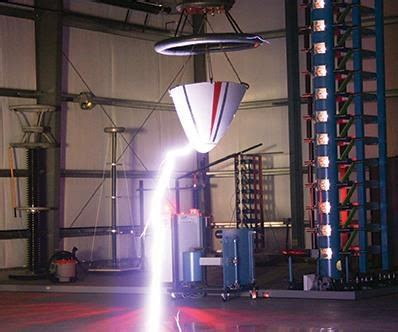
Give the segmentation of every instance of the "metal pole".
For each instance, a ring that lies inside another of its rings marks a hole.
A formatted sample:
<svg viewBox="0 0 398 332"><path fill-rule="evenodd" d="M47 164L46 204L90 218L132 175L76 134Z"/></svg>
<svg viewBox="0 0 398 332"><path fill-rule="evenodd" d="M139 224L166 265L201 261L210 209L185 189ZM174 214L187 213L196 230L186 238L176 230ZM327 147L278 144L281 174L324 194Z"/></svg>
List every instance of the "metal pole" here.
<svg viewBox="0 0 398 332"><path fill-rule="evenodd" d="M385 95L385 70L384 45L383 0L375 0L376 51L377 92L377 104L378 126L379 152L378 150L379 164L380 216L381 238L381 246L382 268L383 270L387 270L391 268L390 259L388 235L387 202L387 153L386 130L386 118Z"/></svg>
<svg viewBox="0 0 398 332"><path fill-rule="evenodd" d="M175 201L176 209L176 214L179 214L181 212L180 209L180 191L179 184L179 180L178 177L175 181L175 193L176 203Z"/></svg>
<svg viewBox="0 0 398 332"><path fill-rule="evenodd" d="M34 16L35 21L36 67L36 89L41 92L37 97L37 103L55 106L58 110L53 113L51 119L46 118L47 125L50 127L57 143L61 143L61 138L62 112L60 112L61 102L62 64L62 25L63 21L61 12L63 7L63 0L34 0L35 10ZM37 186L37 190L41 196L42 206L50 207L50 210L40 215L39 231L45 235L39 249L44 259L40 263L41 267L46 269L48 260L59 247L60 243L59 238L59 228L62 218L60 214L61 202L60 178L61 158L61 150L58 145L49 149L34 152L38 157L39 168L41 171Z"/></svg>
<svg viewBox="0 0 398 332"><path fill-rule="evenodd" d="M349 272L350 266L349 261L350 257L349 255L345 255L344 257L345 265L345 281L347 285L349 284L350 280L350 270Z"/></svg>
<svg viewBox="0 0 398 332"><path fill-rule="evenodd" d="M234 255L233 259L234 271L234 286L238 286L239 284L239 265L238 246L238 239L237 237L233 239L233 251Z"/></svg>
<svg viewBox="0 0 398 332"><path fill-rule="evenodd" d="M288 257L288 276L289 288L293 289L294 285L293 274L293 268L292 257L290 254Z"/></svg>
<svg viewBox="0 0 398 332"><path fill-rule="evenodd" d="M111 221L112 233L111 237L112 259L112 264L113 268L117 268L117 170L116 172L117 164L117 134L125 131L125 128L121 127L106 127L103 132L111 134Z"/></svg>
<svg viewBox="0 0 398 332"><path fill-rule="evenodd" d="M176 214L171 217L171 231L172 253L172 278L173 290L177 291L179 288L180 283L179 264L180 255L179 254L179 244L178 223L178 218L177 214Z"/></svg>
<svg viewBox="0 0 398 332"><path fill-rule="evenodd" d="M314 155L314 142L311 140L309 140L308 149L308 158L309 162L307 168L307 183L311 185L314 183L314 167L313 162L315 158ZM308 118L306 122L306 139L313 139L313 121L312 119L314 114L313 107L313 101L310 97L306 104L307 110L307 114ZM311 94L312 90L312 78L310 74L312 70L312 56L310 52L306 52L305 56L306 58L306 69L308 73L305 76L305 90L304 90L306 94ZM311 23L311 10L308 5L312 1L308 0L304 0L303 4L307 5L306 6L305 11L305 25L310 27ZM308 212L309 221L311 229L315 229L315 210L313 205ZM305 49L309 50L311 46L311 37L309 33L305 33L304 38L303 45ZM317 238L315 232L311 232L311 248L313 249L317 247ZM312 205L316 200L316 195L315 191L312 186L310 189L310 201Z"/></svg>
<svg viewBox="0 0 398 332"><path fill-rule="evenodd" d="M140 179L139 184L139 212L140 230L141 234L144 230L145 226L145 217L144 212L145 214L144 203L144 181ZM145 247L144 236L140 236L141 254L141 269L144 270L145 268Z"/></svg>
<svg viewBox="0 0 398 332"><path fill-rule="evenodd" d="M316 151L315 155L316 173L318 184L318 197L317 201L319 230L318 234L320 254L319 264L320 268L320 276L336 279L340 278L340 273L337 269L336 263L340 258L339 206L339 197L337 163L337 145L336 138L337 134L336 117L336 93L334 72L335 68L334 45L334 14L332 1L326 1L318 6L312 2L312 22L311 26L313 30L311 36L313 47L313 70L319 66L326 66L326 75L313 77L314 97L314 109L317 122L315 126L315 135ZM315 29L319 22L322 28ZM320 185L323 183L328 185Z"/></svg>
<svg viewBox="0 0 398 332"><path fill-rule="evenodd" d="M355 125L355 133L356 139L355 143L356 159L359 161L355 167L357 179L357 198L359 205L357 208L359 228L359 245L360 249L359 262L359 271L362 273L366 273L368 269L368 262L367 251L368 243L367 237L366 192L366 188L365 159L365 148L364 143L365 131L363 117L364 113L363 94L363 82L362 73L363 69L362 58L361 17L360 0L353 0L352 19L352 23L354 27L352 34L352 45L354 50L355 50L353 58L354 80Z"/></svg>
<svg viewBox="0 0 398 332"><path fill-rule="evenodd" d="M112 263L115 268L117 261L117 244L116 225L117 201L116 203L117 198L116 187L117 186L116 181L116 161L117 141L116 132L112 132L112 158L111 163L112 161L111 168L111 215L112 237Z"/></svg>
<svg viewBox="0 0 398 332"><path fill-rule="evenodd" d="M301 124L301 107L299 61L299 46L298 39L299 31L297 15L297 0L285 0L286 43L287 68L288 106L289 139L290 175L290 193L291 209L292 231L292 239L294 247L304 248L304 204L303 200L302 147Z"/></svg>
<svg viewBox="0 0 398 332"><path fill-rule="evenodd" d="M197 175L199 177L199 182L204 184L203 189L199 184L193 192L193 197L194 207L202 211L205 216L211 215L211 197L210 182L209 178L204 170L204 172L198 172ZM209 79L207 76L206 67L206 55L202 55L198 55L193 57L194 74L194 82L205 82ZM194 33L200 34L205 32L205 19L203 15L192 15L193 27ZM209 163L209 153L202 154L197 152L196 157L197 163L196 161L197 168L202 169L207 167ZM207 56L210 57L210 53Z"/></svg>

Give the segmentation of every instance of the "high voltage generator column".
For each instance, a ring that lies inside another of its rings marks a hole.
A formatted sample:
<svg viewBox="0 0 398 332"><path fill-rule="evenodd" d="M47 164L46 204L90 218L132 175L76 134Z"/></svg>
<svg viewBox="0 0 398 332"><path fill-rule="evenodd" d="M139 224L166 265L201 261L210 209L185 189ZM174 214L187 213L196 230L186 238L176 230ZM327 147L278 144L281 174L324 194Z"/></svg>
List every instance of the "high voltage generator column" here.
<svg viewBox="0 0 398 332"><path fill-rule="evenodd" d="M337 156L336 131L336 111L334 65L334 52L333 1L318 1L314 0L312 6L312 32L311 39L313 47L313 56L312 60L314 77L313 82L313 105L315 120L315 165L317 184L317 195L316 199L318 226L318 244L320 252L319 265L321 277L336 279L340 278L340 272L337 268L337 263L340 259L339 211L338 204L339 197L338 192Z"/></svg>
<svg viewBox="0 0 398 332"><path fill-rule="evenodd" d="M317 217L316 229L320 253L319 262L319 276L339 280L343 271L346 281L352 280L350 273L355 272L357 276L390 269L387 218L387 200L386 193L387 171L385 100L383 0L374 0L374 7L363 6L360 0L345 1L313 0L311 4L312 79L312 98L314 129L314 136L311 141L314 145L314 156L312 163L315 169L316 179L311 186L316 194L312 209L315 209ZM364 18L375 21L374 27L364 26ZM343 257L345 264L340 264Z"/></svg>

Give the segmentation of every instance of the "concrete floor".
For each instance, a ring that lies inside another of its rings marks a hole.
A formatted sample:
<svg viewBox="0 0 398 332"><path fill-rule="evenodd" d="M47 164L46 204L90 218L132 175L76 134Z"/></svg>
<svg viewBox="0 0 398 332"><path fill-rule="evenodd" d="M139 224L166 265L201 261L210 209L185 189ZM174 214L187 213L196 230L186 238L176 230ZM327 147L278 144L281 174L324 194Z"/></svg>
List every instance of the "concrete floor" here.
<svg viewBox="0 0 398 332"><path fill-rule="evenodd" d="M197 299L187 299L173 300L168 297L164 297L166 312L162 325L162 331L179 331L175 320L178 315L181 331L245 331L249 332L268 331L290 332L341 331L398 331L398 294L376 298L354 301L274 299L263 299L251 300L247 298L236 298L224 303L219 297L208 297ZM24 293L0 292L0 331L145 331L143 327L145 315L144 311L145 297L141 295L105 294Z"/></svg>
<svg viewBox="0 0 398 332"><path fill-rule="evenodd" d="M147 286L149 278L147 272L139 271L123 273L90 273L76 283L54 284L47 280L9 280L8 275L21 271L13 270L2 270L0 274L0 331L144 331L145 311L145 303L149 296ZM220 295L197 298L189 298L173 300L169 295L155 295L163 299L166 310L162 324L162 332L174 331L244 331L250 332L267 331L311 332L322 331L398 331L398 290L394 289L392 295L349 301L345 300L262 298L251 300L245 291L245 297L236 297L227 302L223 302ZM268 262L256 268L259 288L287 290L287 263L282 259ZM295 264L296 276L312 272L314 268L313 263ZM211 274L212 283L221 285L220 271L215 270ZM175 318L179 317L180 330L179 330Z"/></svg>

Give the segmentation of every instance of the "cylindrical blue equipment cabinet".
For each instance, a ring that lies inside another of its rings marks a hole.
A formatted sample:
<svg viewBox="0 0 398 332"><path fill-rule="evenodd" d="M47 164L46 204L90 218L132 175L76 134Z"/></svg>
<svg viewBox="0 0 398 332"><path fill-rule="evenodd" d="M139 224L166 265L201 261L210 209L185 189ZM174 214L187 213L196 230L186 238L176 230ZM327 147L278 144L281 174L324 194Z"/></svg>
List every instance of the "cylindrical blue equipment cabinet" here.
<svg viewBox="0 0 398 332"><path fill-rule="evenodd" d="M183 252L183 281L186 283L194 283L201 282L202 280L202 268L200 265L200 258L202 255L202 250L193 250L191 251Z"/></svg>

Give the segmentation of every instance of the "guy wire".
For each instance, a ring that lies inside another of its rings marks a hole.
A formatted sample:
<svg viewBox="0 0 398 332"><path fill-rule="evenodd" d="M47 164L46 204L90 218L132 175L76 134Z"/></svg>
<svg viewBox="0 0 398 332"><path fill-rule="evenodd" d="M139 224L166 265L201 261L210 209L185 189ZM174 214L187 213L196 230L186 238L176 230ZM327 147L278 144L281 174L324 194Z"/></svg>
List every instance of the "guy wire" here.
<svg viewBox="0 0 398 332"><path fill-rule="evenodd" d="M138 129L137 129L132 137L129 142L122 134L123 138L127 144L117 159L117 163L127 150L129 147L131 150L146 170L149 171L144 164L132 148L131 145L138 134L141 131L157 108L171 87L177 79L183 72L192 55L190 55L182 65L165 90L160 97L155 105L145 118ZM100 182L86 202L84 203L82 207L73 220L69 227L72 227L82 214L91 201L95 196L105 181L105 177L104 176L101 182ZM64 52L63 53L64 56L73 69L90 92L93 93L89 86L82 76L78 70ZM103 105L99 104L101 108L113 125L116 126L114 121L106 111Z"/></svg>

